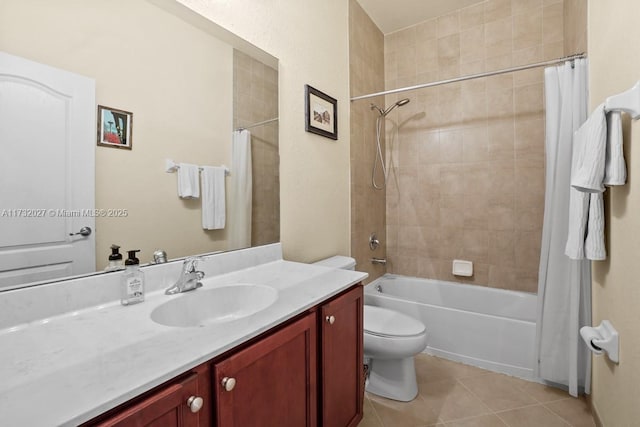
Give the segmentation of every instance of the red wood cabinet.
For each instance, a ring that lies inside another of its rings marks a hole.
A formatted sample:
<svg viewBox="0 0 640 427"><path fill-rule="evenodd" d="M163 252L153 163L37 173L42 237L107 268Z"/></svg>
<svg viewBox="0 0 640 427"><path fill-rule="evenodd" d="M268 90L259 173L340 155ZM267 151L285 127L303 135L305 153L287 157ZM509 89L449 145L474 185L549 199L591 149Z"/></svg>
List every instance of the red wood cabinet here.
<svg viewBox="0 0 640 427"><path fill-rule="evenodd" d="M317 335L316 314L312 313L304 317L237 353L214 365L214 393L217 399L216 406L217 427L248 426L256 427L291 426L307 426L312 427L317 425L316 377L317 373L316 356Z"/></svg>
<svg viewBox="0 0 640 427"><path fill-rule="evenodd" d="M321 306L321 409L321 426L326 427L337 427L356 426L362 418L363 412L362 403L363 385L363 291L361 286L357 286L347 293Z"/></svg>

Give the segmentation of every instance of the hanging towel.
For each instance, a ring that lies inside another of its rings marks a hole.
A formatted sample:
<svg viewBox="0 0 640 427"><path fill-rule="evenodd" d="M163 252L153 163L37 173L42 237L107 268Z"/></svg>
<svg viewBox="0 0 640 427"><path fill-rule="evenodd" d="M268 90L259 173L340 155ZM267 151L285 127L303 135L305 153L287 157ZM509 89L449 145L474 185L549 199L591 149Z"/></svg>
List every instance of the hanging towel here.
<svg viewBox="0 0 640 427"><path fill-rule="evenodd" d="M606 147L605 170L604 185L609 186L624 185L626 182L626 168L623 151L623 142L621 116L620 111L612 111L607 114L607 142Z"/></svg>
<svg viewBox="0 0 640 427"><path fill-rule="evenodd" d="M587 228L587 233L584 246L584 258L591 260L606 260L606 252L604 240L604 214L603 193L591 193L589 199L588 223Z"/></svg>
<svg viewBox="0 0 640 427"><path fill-rule="evenodd" d="M219 167L203 166L201 175L202 183L202 225L203 229L208 230L222 229L225 227L226 217L225 188L225 167Z"/></svg>
<svg viewBox="0 0 640 427"><path fill-rule="evenodd" d="M185 163L180 163L177 171L178 179L178 194L180 198L189 199L196 199L200 197L199 176L199 167L196 165Z"/></svg>
<svg viewBox="0 0 640 427"><path fill-rule="evenodd" d="M570 187L569 194L569 207L568 228L567 239L565 249L565 254L570 258L576 260L581 260L585 258L584 244L587 231L588 218L590 201L590 194L576 190L574 187Z"/></svg>
<svg viewBox="0 0 640 427"><path fill-rule="evenodd" d="M247 129L240 131L234 131L232 137L232 172L230 202L230 215L231 219L228 230L229 250L243 248L251 246L252 222L252 177L251 134Z"/></svg>
<svg viewBox="0 0 640 427"><path fill-rule="evenodd" d="M571 180L571 185L579 191L588 192L600 192L604 191L603 183L605 171L606 148L607 134L607 122L605 114L604 104L600 104L575 133L574 137Z"/></svg>
<svg viewBox="0 0 640 427"><path fill-rule="evenodd" d="M569 226L565 254L574 260L589 259L603 259L607 257L604 251L604 218L602 201L603 183L605 171L605 162L607 135L607 122L604 104L600 104L574 134L572 150L571 183L569 206ZM585 249L589 241L589 250Z"/></svg>

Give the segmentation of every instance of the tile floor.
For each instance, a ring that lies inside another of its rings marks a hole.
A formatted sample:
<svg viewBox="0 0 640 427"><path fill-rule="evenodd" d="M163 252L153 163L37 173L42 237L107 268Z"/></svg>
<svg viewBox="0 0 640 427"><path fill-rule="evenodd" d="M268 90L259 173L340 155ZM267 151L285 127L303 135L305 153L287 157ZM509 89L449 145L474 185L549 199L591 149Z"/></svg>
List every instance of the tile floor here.
<svg viewBox="0 0 640 427"><path fill-rule="evenodd" d="M573 398L564 391L501 374L431 356L421 354L416 357L416 368L419 386L419 395L413 402L404 403L386 399L367 393L364 404L364 418L358 427L422 427L431 426L454 427L596 427L585 398Z"/></svg>

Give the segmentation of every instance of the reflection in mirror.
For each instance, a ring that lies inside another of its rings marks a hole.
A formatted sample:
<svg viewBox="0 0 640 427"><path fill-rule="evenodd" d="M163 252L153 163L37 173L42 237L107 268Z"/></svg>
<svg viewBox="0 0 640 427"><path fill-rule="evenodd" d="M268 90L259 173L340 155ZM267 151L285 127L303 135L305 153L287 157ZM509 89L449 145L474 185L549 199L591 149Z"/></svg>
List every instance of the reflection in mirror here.
<svg viewBox="0 0 640 427"><path fill-rule="evenodd" d="M38 0L5 0L0 7L0 51L92 79L95 83L95 105L91 106L91 135L83 141L95 151L95 184L86 181L86 191L95 192L95 205L82 208L114 214L96 217L94 233L85 239L95 239L95 264L85 271L69 268L66 261L53 261L59 267L43 269L53 272L47 279L105 269L112 244L120 245L124 250L141 249L140 258L143 263L151 261L154 250L164 249L170 259L279 241L278 75L277 60L172 0L103 1L99 0L42 2ZM226 223L224 229L204 230L202 225L201 199L180 199L177 192L177 175L165 172L165 159L205 166L229 166L231 170L226 180ZM239 214L234 208L234 186L241 178L232 167L232 138L236 128L246 128L250 134L251 160L250 237L241 244L230 246L229 235ZM97 145L95 118L97 104L132 113L131 151ZM8 253L13 260L31 246L12 241L10 246L0 235L0 292L46 278L28 273L28 265L17 268L4 262ZM63 233L56 237L58 246L68 246L85 237L67 235L83 226L82 217L64 218ZM48 203L27 197L1 209L49 209ZM29 163L28 158L18 157L7 160L26 169ZM47 189L47 176L39 176L37 183ZM75 159L70 154L62 166L64 171ZM68 208L68 203L62 201L53 208ZM0 90L6 87L0 69ZM13 178L0 175L2 182L9 182ZM4 216L0 220L9 225L12 219Z"/></svg>

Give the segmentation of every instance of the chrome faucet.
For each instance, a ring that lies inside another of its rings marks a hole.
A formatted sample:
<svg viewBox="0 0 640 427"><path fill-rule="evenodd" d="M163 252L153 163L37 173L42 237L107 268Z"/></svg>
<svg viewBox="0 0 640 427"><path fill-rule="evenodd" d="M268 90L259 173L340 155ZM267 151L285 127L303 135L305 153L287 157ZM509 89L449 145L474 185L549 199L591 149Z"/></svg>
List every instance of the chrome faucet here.
<svg viewBox="0 0 640 427"><path fill-rule="evenodd" d="M200 280L205 276L204 272L196 270L197 264L201 259L200 257L189 257L184 260L181 274L176 283L165 291L165 295L171 295L196 289L203 286Z"/></svg>

